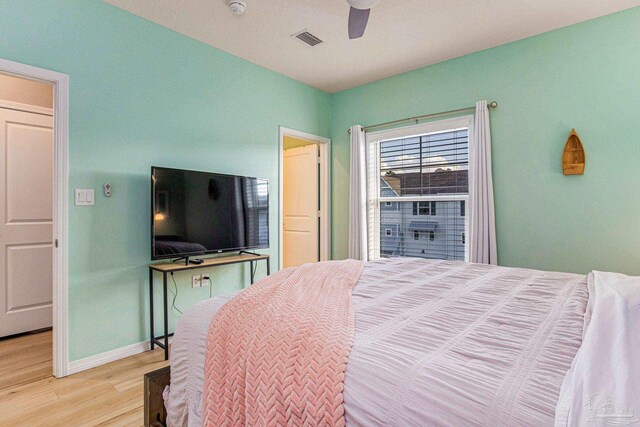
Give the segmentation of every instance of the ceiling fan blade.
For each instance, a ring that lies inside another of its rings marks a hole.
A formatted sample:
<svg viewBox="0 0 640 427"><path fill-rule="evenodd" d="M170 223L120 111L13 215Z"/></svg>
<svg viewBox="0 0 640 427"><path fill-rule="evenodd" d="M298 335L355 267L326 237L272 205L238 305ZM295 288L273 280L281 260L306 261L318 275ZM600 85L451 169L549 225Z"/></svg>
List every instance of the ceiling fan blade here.
<svg viewBox="0 0 640 427"><path fill-rule="evenodd" d="M365 31L366 26L369 18L370 9L357 9L353 7L350 8L348 25L349 39L354 39L362 37Z"/></svg>

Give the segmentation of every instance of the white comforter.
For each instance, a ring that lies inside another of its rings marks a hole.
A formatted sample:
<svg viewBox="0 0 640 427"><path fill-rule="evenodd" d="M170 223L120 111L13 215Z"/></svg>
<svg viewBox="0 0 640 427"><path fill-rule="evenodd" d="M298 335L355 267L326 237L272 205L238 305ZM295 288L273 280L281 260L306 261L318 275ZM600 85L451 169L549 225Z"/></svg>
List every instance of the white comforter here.
<svg viewBox="0 0 640 427"><path fill-rule="evenodd" d="M432 261L406 258L368 262L353 295L356 319L355 341L349 360L344 385L345 413L348 426L412 426L433 425L538 426L553 425L556 405L561 384L581 343L584 317L588 296L586 276L445 261ZM185 314L178 324L171 353L172 381L167 403L170 426L199 426L205 344L209 324L216 312L231 296L215 298L197 305Z"/></svg>
<svg viewBox="0 0 640 427"><path fill-rule="evenodd" d="M612 273L596 272L589 275L589 303L585 323L585 329L583 342L563 383L556 412L556 426L594 426L640 424L640 277L633 277Z"/></svg>

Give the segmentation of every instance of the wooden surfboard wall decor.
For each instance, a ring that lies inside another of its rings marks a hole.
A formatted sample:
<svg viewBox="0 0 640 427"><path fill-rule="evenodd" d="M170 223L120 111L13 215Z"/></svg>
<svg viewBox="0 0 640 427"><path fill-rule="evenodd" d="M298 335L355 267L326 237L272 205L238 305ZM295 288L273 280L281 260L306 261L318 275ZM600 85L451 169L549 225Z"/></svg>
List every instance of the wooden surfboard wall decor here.
<svg viewBox="0 0 640 427"><path fill-rule="evenodd" d="M585 155L582 143L575 129L572 129L571 133L570 133L564 148L562 159L562 169L564 175L577 175L584 174L585 164Z"/></svg>

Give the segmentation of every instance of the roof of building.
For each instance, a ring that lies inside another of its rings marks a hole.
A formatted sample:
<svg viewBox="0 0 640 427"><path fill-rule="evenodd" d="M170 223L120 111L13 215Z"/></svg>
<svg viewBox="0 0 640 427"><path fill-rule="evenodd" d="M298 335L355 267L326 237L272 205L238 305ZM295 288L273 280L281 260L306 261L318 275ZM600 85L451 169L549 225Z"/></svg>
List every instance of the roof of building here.
<svg viewBox="0 0 640 427"><path fill-rule="evenodd" d="M469 192L468 179L468 170L445 170L439 169L434 172L429 172L420 174L419 172L401 173L381 177L399 196L408 195L460 194L465 194Z"/></svg>
<svg viewBox="0 0 640 427"><path fill-rule="evenodd" d="M411 221L408 228L410 231L425 232L430 232L435 231L438 223L437 221Z"/></svg>

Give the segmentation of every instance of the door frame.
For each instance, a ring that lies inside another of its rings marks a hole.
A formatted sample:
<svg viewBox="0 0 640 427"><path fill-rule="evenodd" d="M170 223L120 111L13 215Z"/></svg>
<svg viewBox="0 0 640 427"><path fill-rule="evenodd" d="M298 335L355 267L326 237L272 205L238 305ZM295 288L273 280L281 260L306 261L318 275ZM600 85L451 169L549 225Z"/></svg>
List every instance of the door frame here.
<svg viewBox="0 0 640 427"><path fill-rule="evenodd" d="M52 84L54 92L53 112L54 130L54 175L53 238L54 245L53 256L53 285L52 306L53 316L52 320L53 328L53 376L58 377L68 376L68 243L68 139L69 119L68 75L0 58L0 73L11 75L18 77Z"/></svg>
<svg viewBox="0 0 640 427"><path fill-rule="evenodd" d="M330 191L331 175L330 161L331 157L331 139L309 133L279 126L279 147L278 194L278 265L278 269L282 269L283 265L283 238L284 234L283 217L283 194L284 146L284 137L288 136L309 141L313 143L317 143L319 147L321 175L319 183L320 199L320 231L319 235L320 247L320 261L326 261L331 259L331 195Z"/></svg>

